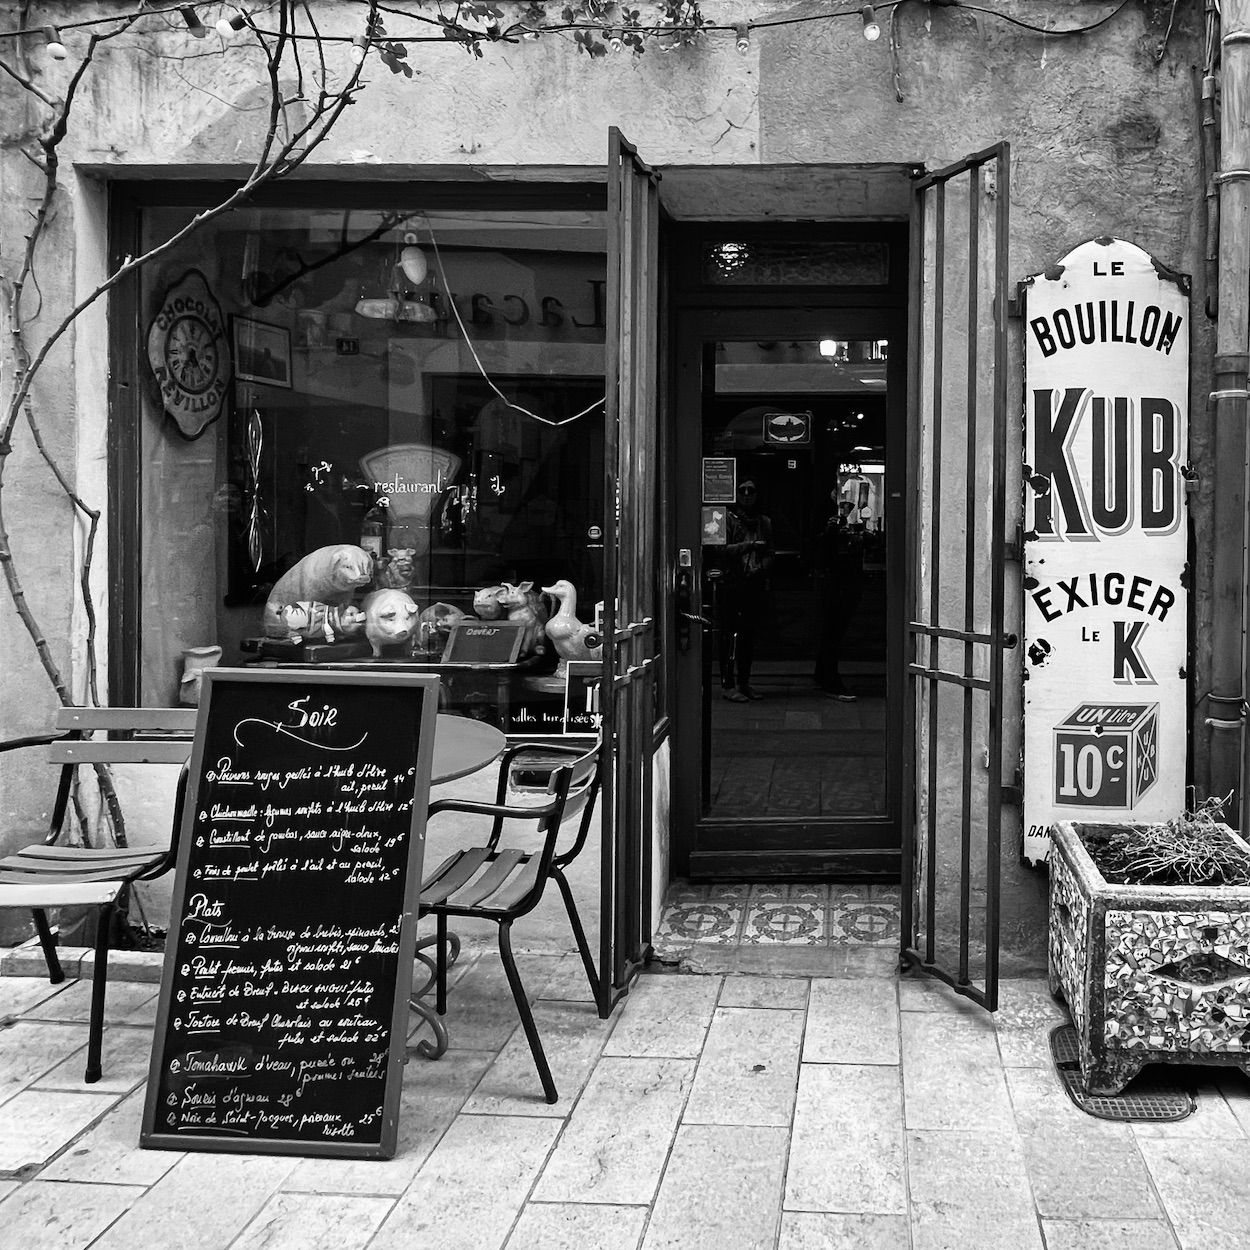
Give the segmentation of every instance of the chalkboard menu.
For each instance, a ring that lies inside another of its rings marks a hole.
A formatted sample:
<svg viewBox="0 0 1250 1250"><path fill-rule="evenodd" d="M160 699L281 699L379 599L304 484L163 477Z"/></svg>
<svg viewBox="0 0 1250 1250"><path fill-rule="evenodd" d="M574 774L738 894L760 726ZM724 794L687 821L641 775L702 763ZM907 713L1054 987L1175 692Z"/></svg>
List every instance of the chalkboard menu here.
<svg viewBox="0 0 1250 1250"><path fill-rule="evenodd" d="M141 1137L143 1147L390 1158L395 1149L438 691L436 676L210 669L204 674Z"/></svg>

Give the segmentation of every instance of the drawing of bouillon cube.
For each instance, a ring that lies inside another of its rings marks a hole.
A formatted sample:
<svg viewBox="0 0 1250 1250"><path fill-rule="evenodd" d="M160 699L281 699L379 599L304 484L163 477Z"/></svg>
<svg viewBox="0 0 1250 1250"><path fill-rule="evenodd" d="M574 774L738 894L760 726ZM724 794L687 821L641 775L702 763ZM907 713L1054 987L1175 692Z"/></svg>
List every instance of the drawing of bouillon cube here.
<svg viewBox="0 0 1250 1250"><path fill-rule="evenodd" d="M1131 809L1158 778L1158 703L1086 703L1080 705L1054 728L1054 803L1060 805Z"/></svg>

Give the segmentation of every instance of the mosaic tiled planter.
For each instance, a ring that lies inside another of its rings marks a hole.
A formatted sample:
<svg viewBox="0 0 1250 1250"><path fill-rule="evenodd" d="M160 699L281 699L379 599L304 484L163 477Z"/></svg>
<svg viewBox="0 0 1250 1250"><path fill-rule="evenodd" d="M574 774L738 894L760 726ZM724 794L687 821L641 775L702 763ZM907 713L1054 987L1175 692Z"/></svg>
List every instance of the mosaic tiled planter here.
<svg viewBox="0 0 1250 1250"><path fill-rule="evenodd" d="M1051 991L1066 1000L1079 1036L1082 1077L1088 1093L1117 1094L1148 1063L1234 1064L1250 1075L1250 888L1108 884L1085 849L1072 822L1059 822L1051 828L1049 970ZM1241 841L1231 829L1228 837Z"/></svg>

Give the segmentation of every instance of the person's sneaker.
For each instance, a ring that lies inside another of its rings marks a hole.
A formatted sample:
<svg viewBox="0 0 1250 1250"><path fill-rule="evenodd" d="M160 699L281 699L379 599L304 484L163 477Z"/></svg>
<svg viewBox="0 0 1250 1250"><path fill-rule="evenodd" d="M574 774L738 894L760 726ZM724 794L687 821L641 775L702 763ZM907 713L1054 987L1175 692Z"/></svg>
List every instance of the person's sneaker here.
<svg viewBox="0 0 1250 1250"><path fill-rule="evenodd" d="M840 682L837 686L824 688L822 692L824 697L835 700L845 702L855 702L858 697L843 685Z"/></svg>
<svg viewBox="0 0 1250 1250"><path fill-rule="evenodd" d="M743 687L740 693L750 700L760 700L765 697L752 687Z"/></svg>
<svg viewBox="0 0 1250 1250"><path fill-rule="evenodd" d="M728 701L739 702L744 702L748 701L748 695L736 689L727 689L722 692L722 697Z"/></svg>

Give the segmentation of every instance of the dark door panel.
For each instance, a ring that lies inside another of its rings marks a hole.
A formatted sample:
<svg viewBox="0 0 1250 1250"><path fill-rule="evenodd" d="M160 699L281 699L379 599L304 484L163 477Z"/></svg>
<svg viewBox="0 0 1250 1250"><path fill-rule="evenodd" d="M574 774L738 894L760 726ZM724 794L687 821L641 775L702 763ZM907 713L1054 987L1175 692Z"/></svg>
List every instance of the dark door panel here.
<svg viewBox="0 0 1250 1250"><path fill-rule="evenodd" d="M904 310L797 309L687 310L678 316L675 359L676 545L691 552L693 574L687 647L676 658L674 712L674 869L679 873L757 877L870 875L897 876L901 825L904 410ZM704 458L732 463L738 485L750 480L756 489L736 496L733 509L750 529L760 511L768 516L772 553L763 578L735 564L740 527L704 496ZM712 542L719 522L730 542Z"/></svg>

